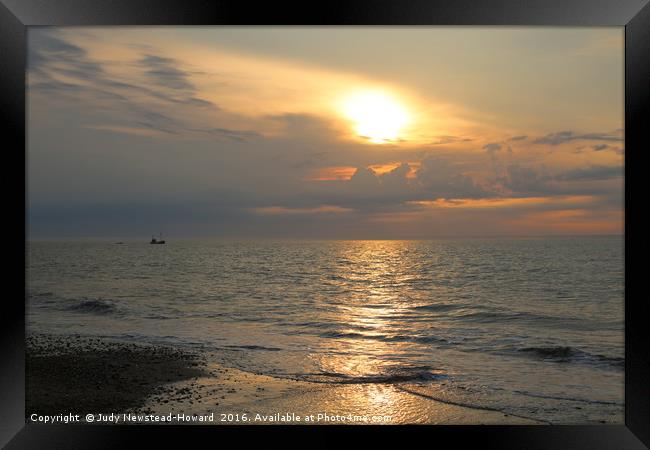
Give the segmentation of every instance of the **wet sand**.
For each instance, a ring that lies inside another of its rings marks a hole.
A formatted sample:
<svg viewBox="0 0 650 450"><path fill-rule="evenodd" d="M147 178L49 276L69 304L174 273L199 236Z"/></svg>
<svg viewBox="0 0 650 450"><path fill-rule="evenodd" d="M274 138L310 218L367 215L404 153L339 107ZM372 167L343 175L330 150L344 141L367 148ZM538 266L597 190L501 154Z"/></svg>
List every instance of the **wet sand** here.
<svg viewBox="0 0 650 450"><path fill-rule="evenodd" d="M66 414L131 413L140 415L134 422L149 422L145 417L152 415L170 417L177 423L232 424L364 424L371 423L394 424L535 424L540 422L506 415L501 412L469 408L440 402L419 394L416 387L405 384L383 384L379 383L347 384L313 383L271 377L220 366L200 354L168 347L118 342L75 336L61 337L40 335L28 337L26 350L26 414Z"/></svg>
<svg viewBox="0 0 650 450"><path fill-rule="evenodd" d="M176 393L164 404L154 397L147 402L146 410L158 414L165 414L190 411L195 414L205 416L214 413L214 422L233 424L278 424L289 423L312 424L463 424L467 425L492 424L541 424L536 421L507 415L500 412L454 405L427 398L417 393L417 389L408 385L383 384L379 383L351 384L312 383L259 375L214 365L211 369L220 373L221 377L209 376L190 381L181 381L170 386ZM189 393L201 399L201 403L188 403ZM315 415L315 421L307 421L306 416Z"/></svg>

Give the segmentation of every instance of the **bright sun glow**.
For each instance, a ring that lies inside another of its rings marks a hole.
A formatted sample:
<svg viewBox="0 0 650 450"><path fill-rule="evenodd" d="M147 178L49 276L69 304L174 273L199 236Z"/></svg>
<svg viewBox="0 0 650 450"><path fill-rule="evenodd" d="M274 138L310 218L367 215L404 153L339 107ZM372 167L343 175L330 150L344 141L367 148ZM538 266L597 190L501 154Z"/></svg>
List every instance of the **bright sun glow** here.
<svg viewBox="0 0 650 450"><path fill-rule="evenodd" d="M384 143L396 140L399 136L400 131L408 120L408 116L405 110L396 100L386 93L372 91L359 93L352 95L344 104L344 112L347 118L351 120L354 124L356 133L374 143Z"/></svg>

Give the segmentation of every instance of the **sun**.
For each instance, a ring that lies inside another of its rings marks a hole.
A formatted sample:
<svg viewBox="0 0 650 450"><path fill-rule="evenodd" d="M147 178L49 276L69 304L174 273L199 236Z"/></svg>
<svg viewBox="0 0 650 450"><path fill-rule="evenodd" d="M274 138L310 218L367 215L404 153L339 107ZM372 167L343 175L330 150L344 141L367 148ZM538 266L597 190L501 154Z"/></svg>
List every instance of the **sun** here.
<svg viewBox="0 0 650 450"><path fill-rule="evenodd" d="M387 93L376 91L357 92L347 98L343 106L344 115L354 124L354 129L357 135L366 139L370 142L379 144L395 141L400 137L400 131L408 121L408 116L405 110L392 96Z"/></svg>

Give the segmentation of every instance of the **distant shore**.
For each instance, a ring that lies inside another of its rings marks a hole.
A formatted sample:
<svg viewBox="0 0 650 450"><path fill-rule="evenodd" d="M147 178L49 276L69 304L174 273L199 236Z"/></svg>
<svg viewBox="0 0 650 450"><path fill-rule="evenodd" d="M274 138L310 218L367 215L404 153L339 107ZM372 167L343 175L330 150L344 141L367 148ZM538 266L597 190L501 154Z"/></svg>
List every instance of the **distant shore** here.
<svg viewBox="0 0 650 450"><path fill-rule="evenodd" d="M141 422L149 421L146 415L165 416L197 416L212 419L207 424L262 424L305 423L305 417L314 416L316 424L368 423L405 424L411 423L432 424L535 424L539 422L506 415L500 412L461 407L424 398L396 385L374 383L347 385L303 382L260 375L221 366L197 353L170 347L120 342L76 335L68 336L32 335L27 338L26 353L26 415L79 414L82 419L88 414L138 414Z"/></svg>

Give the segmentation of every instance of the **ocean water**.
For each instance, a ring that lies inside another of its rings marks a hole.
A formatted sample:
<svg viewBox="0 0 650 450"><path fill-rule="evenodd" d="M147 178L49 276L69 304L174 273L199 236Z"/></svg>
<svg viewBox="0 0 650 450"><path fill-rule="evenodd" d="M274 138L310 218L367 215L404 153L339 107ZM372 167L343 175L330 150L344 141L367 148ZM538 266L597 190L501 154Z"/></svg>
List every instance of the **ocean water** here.
<svg viewBox="0 0 650 450"><path fill-rule="evenodd" d="M431 398L477 408L486 408L552 423L624 423L624 274L622 237L561 238L481 239L414 241L279 241L169 240L167 245L151 245L147 242L77 241L29 241L27 252L27 330L34 333L81 334L199 348L218 362L252 372L319 383L391 383Z"/></svg>

